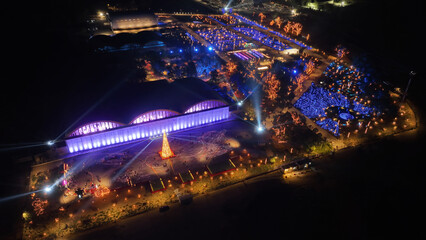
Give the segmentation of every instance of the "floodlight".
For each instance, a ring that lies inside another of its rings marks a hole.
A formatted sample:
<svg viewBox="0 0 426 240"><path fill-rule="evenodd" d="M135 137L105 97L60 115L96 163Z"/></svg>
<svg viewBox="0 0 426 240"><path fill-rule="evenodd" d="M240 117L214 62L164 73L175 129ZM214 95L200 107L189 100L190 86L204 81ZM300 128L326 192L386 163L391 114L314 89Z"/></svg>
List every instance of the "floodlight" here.
<svg viewBox="0 0 426 240"><path fill-rule="evenodd" d="M51 186L47 186L44 188L44 192L46 193L50 193L52 189L52 187Z"/></svg>

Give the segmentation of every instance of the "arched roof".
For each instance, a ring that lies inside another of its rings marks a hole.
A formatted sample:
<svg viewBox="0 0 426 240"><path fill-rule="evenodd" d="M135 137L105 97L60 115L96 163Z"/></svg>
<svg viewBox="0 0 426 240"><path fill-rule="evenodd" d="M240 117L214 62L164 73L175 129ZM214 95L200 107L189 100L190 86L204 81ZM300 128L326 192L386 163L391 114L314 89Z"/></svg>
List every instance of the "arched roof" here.
<svg viewBox="0 0 426 240"><path fill-rule="evenodd" d="M165 111L164 113L169 116L183 114L192 107L204 102L210 102L220 105L221 104L226 105L226 103L218 93L212 89L208 84L197 78L189 78L177 79L172 82L166 80L162 80L151 82L146 82L137 84L128 82L124 83L118 87L100 102L90 113L86 115L76 124L77 128L68 135L70 138L73 132L93 122L115 122L122 125L127 125L121 123L128 123L132 124L137 118L149 113L160 111ZM104 119L112 119L108 121L100 121ZM80 117L76 113L75 118ZM89 107L92 104L88 103Z"/></svg>
<svg viewBox="0 0 426 240"><path fill-rule="evenodd" d="M69 133L67 137L72 137L89 134L97 132L99 132L115 128L122 126L126 125L125 124L114 121L94 121L96 122L91 122L78 127L75 129L70 133Z"/></svg>
<svg viewBox="0 0 426 240"><path fill-rule="evenodd" d="M130 122L129 124L137 124L156 120L173 116L179 115L179 113L175 111L166 109L160 109L156 110L153 110L139 115Z"/></svg>
<svg viewBox="0 0 426 240"><path fill-rule="evenodd" d="M224 101L212 99L213 100L207 100L199 102L195 104L190 107L184 112L185 114L188 113L196 112L205 110L218 107L225 106L227 105Z"/></svg>

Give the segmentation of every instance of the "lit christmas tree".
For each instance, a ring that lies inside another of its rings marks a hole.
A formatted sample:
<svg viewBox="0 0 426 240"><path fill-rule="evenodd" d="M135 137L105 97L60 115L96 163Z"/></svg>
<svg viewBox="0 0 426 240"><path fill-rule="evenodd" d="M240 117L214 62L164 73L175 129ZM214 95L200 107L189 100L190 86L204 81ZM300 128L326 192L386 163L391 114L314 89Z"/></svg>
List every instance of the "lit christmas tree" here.
<svg viewBox="0 0 426 240"><path fill-rule="evenodd" d="M163 136L163 142L162 149L159 153L161 157L164 160L173 157L175 157L175 155L171 149L170 148L169 143L167 139L166 133L164 131Z"/></svg>

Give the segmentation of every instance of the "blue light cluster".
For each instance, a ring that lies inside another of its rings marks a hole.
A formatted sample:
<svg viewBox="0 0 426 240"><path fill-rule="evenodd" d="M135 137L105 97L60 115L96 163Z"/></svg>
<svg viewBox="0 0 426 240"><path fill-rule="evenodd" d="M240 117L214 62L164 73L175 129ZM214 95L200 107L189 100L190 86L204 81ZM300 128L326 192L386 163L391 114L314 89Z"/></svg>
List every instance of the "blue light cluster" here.
<svg viewBox="0 0 426 240"><path fill-rule="evenodd" d="M241 21L250 25L253 25L265 30L268 30L268 28L263 26L258 23L247 18L241 16L237 14L232 15Z"/></svg>
<svg viewBox="0 0 426 240"><path fill-rule="evenodd" d="M304 47L310 50L313 48L301 42L283 35L283 34L280 33L276 31L270 30L267 27L263 26L256 22L248 19L237 14L232 15L244 23L245 23L250 25L259 27L260 28L265 30L269 30L269 32L274 34L282 38L292 42L297 45L301 47Z"/></svg>
<svg viewBox="0 0 426 240"><path fill-rule="evenodd" d="M198 59L196 62L196 66L197 76L200 77L207 77L210 73L212 71L216 69L220 69L221 65L221 63L214 57L205 57Z"/></svg>
<svg viewBox="0 0 426 240"><path fill-rule="evenodd" d="M270 47L276 50L283 51L281 50L289 49L290 47L284 43L257 30L251 28L243 27L234 27L233 29L244 34L245 35L255 40L260 42L265 45Z"/></svg>
<svg viewBox="0 0 426 240"><path fill-rule="evenodd" d="M369 107L365 106L362 104L358 102L354 101L353 102L353 110L360 113L360 114L369 116L371 114L374 112L374 108L373 107Z"/></svg>
<svg viewBox="0 0 426 240"><path fill-rule="evenodd" d="M310 88L300 97L294 105L297 108L307 117L313 119L317 118L326 117L326 113L325 110L329 107L339 107L348 108L353 110L359 114L368 116L376 110L372 107L368 107L356 101L352 101L340 93L333 92L324 88L315 86L313 83ZM320 127L327 130L331 132L336 136L339 136L339 127L338 123L329 118L325 118L316 122Z"/></svg>
<svg viewBox="0 0 426 240"><path fill-rule="evenodd" d="M206 17L217 22L222 25L227 26L235 24L238 22L238 18L237 20L233 15L213 15Z"/></svg>
<svg viewBox="0 0 426 240"><path fill-rule="evenodd" d="M341 94L332 92L320 87L316 87L313 83L310 88L300 97L294 105L296 108L300 109L303 114L309 118L323 117L326 115L325 110L327 107L334 106L344 107L348 108L350 105L350 101L345 97Z"/></svg>
<svg viewBox="0 0 426 240"><path fill-rule="evenodd" d="M316 125L317 124L322 128L331 132L336 136L339 136L339 126L337 122L332 120L331 118L327 118L323 120L316 121Z"/></svg>
<svg viewBox="0 0 426 240"><path fill-rule="evenodd" d="M310 50L313 48L307 45L302 42L296 40L286 36L278 32L273 30L269 30L269 32L274 34L282 38L292 42L293 43L301 47L305 47L306 49Z"/></svg>
<svg viewBox="0 0 426 240"><path fill-rule="evenodd" d="M228 25L224 23L213 17L209 16L208 17L208 18L213 20L224 26Z"/></svg>
<svg viewBox="0 0 426 240"><path fill-rule="evenodd" d="M198 40L191 35L191 34L187 32L186 35L194 42L198 43Z"/></svg>
<svg viewBox="0 0 426 240"><path fill-rule="evenodd" d="M331 107L338 107L338 116L332 118L337 121L338 118L348 121L369 117L375 114L381 114L377 105L371 106L370 104L372 101L368 98L372 97L376 99L380 97L380 85L370 79L363 73L352 66L348 67L338 62L332 62L324 72L324 77L321 82L320 86L312 85L297 101L294 106L309 118L317 120L318 125L325 129L330 131L337 136L339 135L339 124L336 125L330 117L327 118L326 110L329 115L334 113L327 110ZM342 123L343 127L348 123Z"/></svg>
<svg viewBox="0 0 426 240"><path fill-rule="evenodd" d="M341 92L345 94L350 97L356 97L357 95L366 94L366 88L370 85L371 81L369 81L365 75L354 67L347 67L337 62L331 62L324 72L324 76L326 77L326 84L332 83L331 90Z"/></svg>
<svg viewBox="0 0 426 240"><path fill-rule="evenodd" d="M246 44L246 40L234 33L227 30L227 29L223 28L220 28L216 29L201 29L196 31L197 35L198 34L208 42L213 45L215 46L215 48L221 51L227 51L234 50L243 49L245 44Z"/></svg>

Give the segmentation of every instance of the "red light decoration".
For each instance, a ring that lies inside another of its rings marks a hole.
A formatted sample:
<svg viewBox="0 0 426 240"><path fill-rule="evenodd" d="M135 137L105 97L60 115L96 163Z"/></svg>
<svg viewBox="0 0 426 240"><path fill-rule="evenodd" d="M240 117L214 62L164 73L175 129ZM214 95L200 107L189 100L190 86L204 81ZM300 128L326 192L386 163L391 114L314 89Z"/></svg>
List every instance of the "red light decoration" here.
<svg viewBox="0 0 426 240"><path fill-rule="evenodd" d="M45 213L45 209L48 203L48 201L46 200L41 200L40 198L36 198L32 203L32 205L37 216L41 215Z"/></svg>

